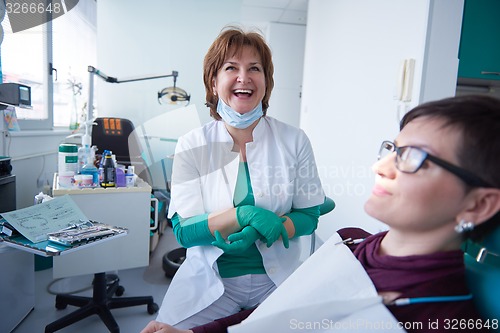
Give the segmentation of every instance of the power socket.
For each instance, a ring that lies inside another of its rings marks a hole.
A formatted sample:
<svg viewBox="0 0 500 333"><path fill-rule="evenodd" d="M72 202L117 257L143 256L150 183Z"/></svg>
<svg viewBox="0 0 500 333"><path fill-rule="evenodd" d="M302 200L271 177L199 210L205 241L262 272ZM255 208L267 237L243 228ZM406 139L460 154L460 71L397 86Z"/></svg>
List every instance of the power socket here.
<svg viewBox="0 0 500 333"><path fill-rule="evenodd" d="M52 196L51 190L52 191L50 184L45 184L43 187L43 193L48 195L51 196Z"/></svg>

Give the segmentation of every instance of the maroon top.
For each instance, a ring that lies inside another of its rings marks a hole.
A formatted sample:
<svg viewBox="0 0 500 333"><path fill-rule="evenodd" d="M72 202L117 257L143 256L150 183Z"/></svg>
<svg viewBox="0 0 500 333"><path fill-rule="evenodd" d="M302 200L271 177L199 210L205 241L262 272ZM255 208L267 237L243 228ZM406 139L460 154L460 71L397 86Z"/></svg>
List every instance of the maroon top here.
<svg viewBox="0 0 500 333"><path fill-rule="evenodd" d="M470 294L466 281L463 254L460 250L436 253L427 255L419 255L400 257L385 255L379 255L381 242L387 232L382 232L367 238L356 247L354 253L367 272L378 291L393 291L401 293L400 298L407 298L466 295ZM486 322L481 320L472 300L464 301L438 302L419 303L400 306L389 305L388 308L399 322L406 323L405 327L415 327L415 329L407 328L407 332L440 332L453 331L482 332L482 324Z"/></svg>
<svg viewBox="0 0 500 333"><path fill-rule="evenodd" d="M448 296L465 295L469 294L465 278L465 267L463 261L463 254L460 250L426 255L399 257L379 255L380 244L386 232L371 235L362 229L356 228L345 228L338 231L343 240L349 238L355 239L366 238L361 244L349 246L365 269L373 282L378 291L390 291L401 292L401 298ZM480 323L484 323L476 310L472 300L464 301L423 303L400 306L388 306L388 308L399 322L404 323L407 332L427 332L431 333L448 332L489 332L481 327ZM249 309L192 329L196 333L220 333L227 332L227 327L241 322L251 314L254 309Z"/></svg>

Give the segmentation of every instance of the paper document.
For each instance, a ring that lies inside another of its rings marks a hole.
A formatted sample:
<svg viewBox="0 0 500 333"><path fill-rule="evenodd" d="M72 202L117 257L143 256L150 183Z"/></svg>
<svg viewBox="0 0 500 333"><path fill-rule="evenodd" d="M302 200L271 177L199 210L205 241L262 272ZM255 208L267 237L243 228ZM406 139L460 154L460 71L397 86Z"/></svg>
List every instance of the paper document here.
<svg viewBox="0 0 500 333"><path fill-rule="evenodd" d="M88 219L79 208L69 195L64 195L37 205L1 214L4 219L21 234L33 243L44 241L48 239L47 233L56 232L69 227L80 224Z"/></svg>
<svg viewBox="0 0 500 333"><path fill-rule="evenodd" d="M371 280L362 266L347 246L343 244L339 235L335 233L308 259L293 273L243 322L228 329L228 333L279 332L312 332L351 331L368 332L386 330L404 332L394 317L384 305Z"/></svg>

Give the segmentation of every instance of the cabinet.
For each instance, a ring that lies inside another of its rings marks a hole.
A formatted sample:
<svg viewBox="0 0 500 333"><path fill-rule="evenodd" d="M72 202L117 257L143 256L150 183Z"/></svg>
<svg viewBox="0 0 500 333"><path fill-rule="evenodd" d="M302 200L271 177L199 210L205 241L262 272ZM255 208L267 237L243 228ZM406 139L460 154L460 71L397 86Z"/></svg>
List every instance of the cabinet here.
<svg viewBox="0 0 500 333"><path fill-rule="evenodd" d="M1 269L0 278L0 332L10 332L24 319L35 306L35 289L34 258L33 254L9 247L0 242L0 265ZM14 175L0 176L0 213L16 210L16 184Z"/></svg>
<svg viewBox="0 0 500 333"><path fill-rule="evenodd" d="M0 264L1 268L0 279L0 332L11 332L29 313L35 307L35 283L34 254L17 249L12 248L0 242Z"/></svg>
<svg viewBox="0 0 500 333"><path fill-rule="evenodd" d="M54 178L53 196L70 195L88 219L108 224L126 227L129 235L102 244L77 251L53 258L53 274L54 278L73 276L148 266L149 262L151 191L151 187L138 177L136 187L68 189L58 187L57 174Z"/></svg>
<svg viewBox="0 0 500 333"><path fill-rule="evenodd" d="M15 175L9 175L5 176L1 176L0 179L0 212L6 212L16 210L16 184L15 179L16 181Z"/></svg>
<svg viewBox="0 0 500 333"><path fill-rule="evenodd" d="M460 60L458 74L459 79L486 80L493 80L496 85L500 84L500 1L496 0L465 0L459 55Z"/></svg>

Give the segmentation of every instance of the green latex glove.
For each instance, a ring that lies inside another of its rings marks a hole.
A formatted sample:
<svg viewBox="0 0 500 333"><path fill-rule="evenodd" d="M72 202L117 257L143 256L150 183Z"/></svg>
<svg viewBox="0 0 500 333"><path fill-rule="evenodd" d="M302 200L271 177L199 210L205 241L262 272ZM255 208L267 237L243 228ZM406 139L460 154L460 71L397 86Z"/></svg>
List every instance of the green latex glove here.
<svg viewBox="0 0 500 333"><path fill-rule="evenodd" d="M217 240L212 242L212 245L216 246L222 249L226 253L240 253L249 248L253 244L260 238L260 234L251 226L247 226L239 232L232 234L228 236L228 241L231 243L226 243L224 239L217 229L214 234L216 239Z"/></svg>
<svg viewBox="0 0 500 333"><path fill-rule="evenodd" d="M287 219L284 217L280 217L273 212L259 207L248 205L236 207L236 215L239 225L243 228L247 226L252 226L264 239L264 240L269 248L281 235L285 248L289 247L288 235L283 223Z"/></svg>

